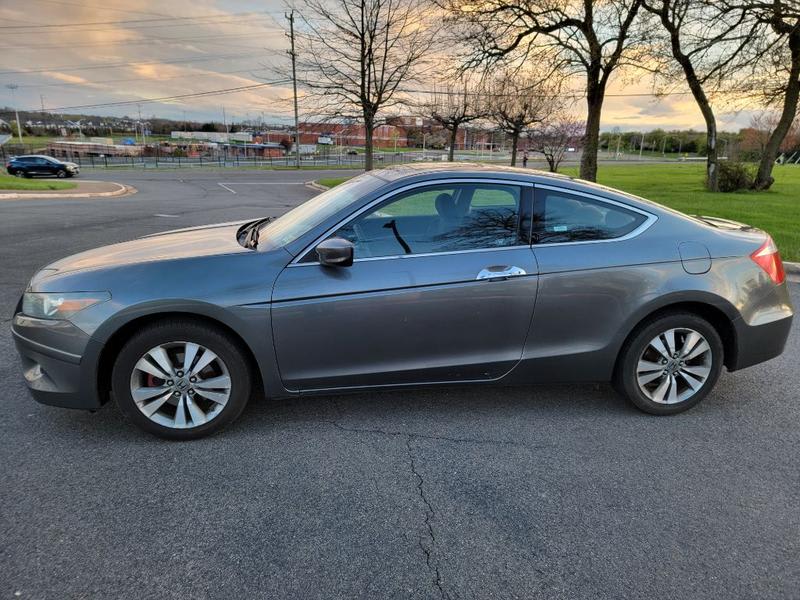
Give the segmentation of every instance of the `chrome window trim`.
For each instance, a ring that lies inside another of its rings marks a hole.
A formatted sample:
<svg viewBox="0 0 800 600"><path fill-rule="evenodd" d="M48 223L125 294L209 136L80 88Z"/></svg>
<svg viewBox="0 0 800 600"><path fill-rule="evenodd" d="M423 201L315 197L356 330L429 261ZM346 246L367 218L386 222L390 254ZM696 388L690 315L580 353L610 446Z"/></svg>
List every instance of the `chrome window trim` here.
<svg viewBox="0 0 800 600"><path fill-rule="evenodd" d="M450 184L473 183L480 183L534 188L533 182L508 179L467 178L460 177L413 183L383 194L354 213L347 216L316 239L299 253L286 267L305 266L320 266L319 261L303 263L299 262L320 243L337 230L373 207L395 196L419 187L430 187ZM353 262L359 262L400 258L405 259L424 256L437 256L457 254L526 248L530 248L528 244L495 248L484 248L443 252L396 255L381 257L355 258Z"/></svg>
<svg viewBox="0 0 800 600"><path fill-rule="evenodd" d="M579 196L585 197L594 201L612 205L641 214L646 217L645 221L638 227L627 234L619 237L597 240L572 241L568 242L552 242L538 243L534 242L531 247L534 249L557 246L594 244L601 243L618 242L632 239L638 236L648 229L658 220L658 216L635 206L589 193L557 186L542 184L536 184L536 189L544 189Z"/></svg>

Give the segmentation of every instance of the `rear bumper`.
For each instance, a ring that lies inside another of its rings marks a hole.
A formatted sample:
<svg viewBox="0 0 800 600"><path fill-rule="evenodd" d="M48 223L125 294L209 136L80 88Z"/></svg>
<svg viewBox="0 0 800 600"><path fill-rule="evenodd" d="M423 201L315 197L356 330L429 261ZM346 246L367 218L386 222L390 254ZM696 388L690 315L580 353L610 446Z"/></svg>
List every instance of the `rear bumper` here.
<svg viewBox="0 0 800 600"><path fill-rule="evenodd" d="M789 316L767 323L753 326L747 324L741 319L737 319L734 323L737 341L737 349L735 361L729 367L729 371L733 371L748 367L774 358L783 353L791 328L793 318L790 313Z"/></svg>
<svg viewBox="0 0 800 600"><path fill-rule="evenodd" d="M63 321L49 327L40 321L17 314L12 324L12 332L16 348L20 356L24 378L32 397L40 403L60 407L91 410L99 408L102 404L97 387L96 371L92 357L98 354L100 345L72 324Z"/></svg>

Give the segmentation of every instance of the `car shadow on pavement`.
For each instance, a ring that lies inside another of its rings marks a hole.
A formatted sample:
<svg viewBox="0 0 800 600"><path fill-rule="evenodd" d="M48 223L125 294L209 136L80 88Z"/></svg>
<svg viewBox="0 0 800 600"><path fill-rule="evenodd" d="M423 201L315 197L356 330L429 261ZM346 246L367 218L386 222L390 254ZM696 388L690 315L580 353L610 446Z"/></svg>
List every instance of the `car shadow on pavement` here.
<svg viewBox="0 0 800 600"><path fill-rule="evenodd" d="M312 431L321 427L345 430L427 437L450 432L455 435L492 436L521 427L570 422L581 423L648 417L632 408L607 385L568 384L501 387L477 386L442 387L395 391L374 391L335 395L318 395L275 400L254 396L239 419L211 439L218 440L257 435L263 431ZM114 440L136 442L157 440L128 423L112 401L94 413L41 407L44 414L38 415L39 425L57 436L89 438L101 443Z"/></svg>

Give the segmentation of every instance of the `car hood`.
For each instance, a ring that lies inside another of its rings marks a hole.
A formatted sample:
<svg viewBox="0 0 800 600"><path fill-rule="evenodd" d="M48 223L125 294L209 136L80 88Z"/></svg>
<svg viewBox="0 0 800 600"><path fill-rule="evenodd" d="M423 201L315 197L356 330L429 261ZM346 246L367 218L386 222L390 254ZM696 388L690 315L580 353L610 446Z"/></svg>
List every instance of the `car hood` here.
<svg viewBox="0 0 800 600"><path fill-rule="evenodd" d="M60 273L118 267L133 264L217 255L253 252L242 247L237 240L237 231L245 221L188 228L150 235L130 241L97 248L61 259L45 267L34 276L32 283L44 278Z"/></svg>

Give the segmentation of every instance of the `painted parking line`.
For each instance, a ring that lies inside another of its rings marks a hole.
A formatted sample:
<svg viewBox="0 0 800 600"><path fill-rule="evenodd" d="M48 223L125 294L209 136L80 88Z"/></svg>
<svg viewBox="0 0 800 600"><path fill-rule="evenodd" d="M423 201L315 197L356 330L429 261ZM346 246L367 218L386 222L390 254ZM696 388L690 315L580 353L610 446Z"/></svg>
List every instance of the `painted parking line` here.
<svg viewBox="0 0 800 600"><path fill-rule="evenodd" d="M237 192L229 186L246 185L277 185L284 186L301 185L305 185L305 182L218 182L218 185L233 194L237 194Z"/></svg>

